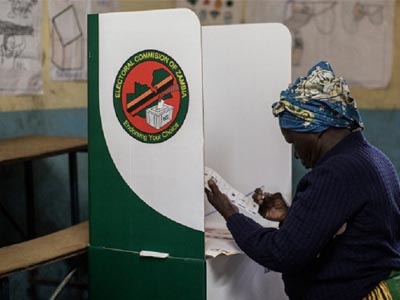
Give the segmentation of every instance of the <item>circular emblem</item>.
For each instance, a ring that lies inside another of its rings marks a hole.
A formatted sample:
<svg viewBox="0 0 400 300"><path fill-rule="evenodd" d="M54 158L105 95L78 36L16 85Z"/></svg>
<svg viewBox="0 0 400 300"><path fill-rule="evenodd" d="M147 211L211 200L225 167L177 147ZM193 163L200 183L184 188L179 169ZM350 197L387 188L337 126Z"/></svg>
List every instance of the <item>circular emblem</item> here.
<svg viewBox="0 0 400 300"><path fill-rule="evenodd" d="M134 138L145 143L158 143L163 142L175 135L182 125L185 119L188 110L189 98L189 94L187 82L183 71L175 60L165 53L155 50L144 50L133 55L123 64L119 71L115 80L113 92L114 108L118 119L122 127Z"/></svg>

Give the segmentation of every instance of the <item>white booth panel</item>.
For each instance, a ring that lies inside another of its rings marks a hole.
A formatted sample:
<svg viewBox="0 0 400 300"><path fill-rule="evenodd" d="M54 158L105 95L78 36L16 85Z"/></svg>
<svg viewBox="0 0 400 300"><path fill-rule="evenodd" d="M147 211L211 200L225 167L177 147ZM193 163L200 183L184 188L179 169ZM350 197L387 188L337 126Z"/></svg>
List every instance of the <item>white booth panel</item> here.
<svg viewBox="0 0 400 300"><path fill-rule="evenodd" d="M286 199L291 200L291 148L282 137L277 119L272 116L271 104L279 99L280 91L289 85L291 77L291 44L290 32L281 24L247 24L245 25L207 26L202 28L204 117L205 137L205 165L213 169L235 188L244 194L251 192L257 187L263 186L266 191L282 193ZM272 272L264 273L264 268L245 257L245 254L207 259L207 299L212 300L230 299L251 300L260 299L281 300L286 299L280 275ZM205 227L225 228L225 221L216 213L212 213L213 208L205 201L206 210Z"/></svg>

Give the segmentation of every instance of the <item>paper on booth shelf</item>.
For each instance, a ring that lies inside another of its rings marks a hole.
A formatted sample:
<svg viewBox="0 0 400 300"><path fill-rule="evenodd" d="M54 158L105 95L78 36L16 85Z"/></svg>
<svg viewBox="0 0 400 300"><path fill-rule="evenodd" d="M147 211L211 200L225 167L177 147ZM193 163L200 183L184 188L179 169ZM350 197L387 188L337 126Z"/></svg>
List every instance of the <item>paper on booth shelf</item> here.
<svg viewBox="0 0 400 300"><path fill-rule="evenodd" d="M207 258L214 258L220 255L224 255L228 256L242 253L242 252L233 239L232 235L230 233L227 229L211 228L205 228L205 253Z"/></svg>

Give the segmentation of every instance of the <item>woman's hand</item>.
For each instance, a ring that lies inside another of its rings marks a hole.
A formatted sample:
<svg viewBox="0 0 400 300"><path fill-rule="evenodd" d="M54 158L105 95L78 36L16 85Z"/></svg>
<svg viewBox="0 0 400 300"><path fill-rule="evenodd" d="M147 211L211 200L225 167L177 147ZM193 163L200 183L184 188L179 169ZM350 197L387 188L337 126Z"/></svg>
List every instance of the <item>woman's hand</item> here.
<svg viewBox="0 0 400 300"><path fill-rule="evenodd" d="M208 200L210 203L224 218L226 220L232 215L236 213L238 213L238 208L234 205L233 205L229 199L225 194L221 193L218 187L214 181L210 179L208 182L208 184L211 190L205 188L205 190Z"/></svg>
<svg viewBox="0 0 400 300"><path fill-rule="evenodd" d="M252 196L254 201L260 206L259 210L259 214L263 217L271 221L275 221L280 222L284 220L287 214L288 208L287 204L285 202L281 193L276 193L272 194L264 192L261 189L257 188Z"/></svg>

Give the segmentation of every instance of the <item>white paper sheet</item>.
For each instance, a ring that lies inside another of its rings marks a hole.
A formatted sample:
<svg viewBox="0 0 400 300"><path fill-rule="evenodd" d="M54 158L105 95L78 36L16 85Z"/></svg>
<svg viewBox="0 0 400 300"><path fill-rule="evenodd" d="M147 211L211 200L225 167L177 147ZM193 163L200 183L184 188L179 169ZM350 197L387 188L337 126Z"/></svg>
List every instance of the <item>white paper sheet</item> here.
<svg viewBox="0 0 400 300"><path fill-rule="evenodd" d="M242 19L243 9L243 1L235 0L229 0L225 1L219 0L204 0L200 1L196 0L177 0L177 7L189 8L195 12L199 18L202 25L208 25L235 24L240 23Z"/></svg>
<svg viewBox="0 0 400 300"><path fill-rule="evenodd" d="M270 22L280 22L285 24L292 33L292 79L306 75L307 70L320 60L327 60L332 64L336 73L346 79L350 85L368 88L381 88L387 86L391 78L393 38L394 0L367 0L363 1L351 0L340 1L336 0L267 0L263 1L248 1L245 20L247 23Z"/></svg>
<svg viewBox="0 0 400 300"><path fill-rule="evenodd" d="M11 0L9 1L0 1L0 94L41 94L43 82L42 77L41 54L41 2L37 0L27 0L23 1Z"/></svg>
<svg viewBox="0 0 400 300"><path fill-rule="evenodd" d="M48 1L48 7L50 23L51 51L51 60L50 73L53 80L87 80L87 62L86 58L87 54L86 48L87 42L87 28L86 19L88 13L101 13L114 11L118 10L119 6L117 1L107 0L93 0L89 1L83 0L59 0L55 1Z"/></svg>

